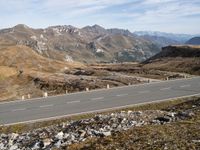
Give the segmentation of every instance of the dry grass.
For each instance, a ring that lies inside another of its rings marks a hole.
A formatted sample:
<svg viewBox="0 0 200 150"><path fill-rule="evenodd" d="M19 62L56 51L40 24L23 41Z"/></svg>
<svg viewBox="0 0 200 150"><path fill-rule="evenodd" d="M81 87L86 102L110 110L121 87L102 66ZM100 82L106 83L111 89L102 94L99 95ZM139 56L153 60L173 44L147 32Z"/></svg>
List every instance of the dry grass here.
<svg viewBox="0 0 200 150"><path fill-rule="evenodd" d="M67 67L67 68L71 69L70 68L84 67L85 66L77 62L72 63L60 61L55 60L44 57L41 55L40 55L34 51L30 48L25 46L8 46L10 47L3 48L1 49L0 54L0 64L5 66L14 67L18 69L25 70L25 69L28 70L45 71L50 72L58 72L62 70Z"/></svg>
<svg viewBox="0 0 200 150"><path fill-rule="evenodd" d="M143 68L147 70L152 70L150 69L166 71L179 72L192 74L196 75L200 75L200 58L183 58L179 57L173 58L168 57L164 58L158 59L154 61L153 61L150 63L144 65Z"/></svg>
<svg viewBox="0 0 200 150"><path fill-rule="evenodd" d="M71 63L60 61L55 60L44 57L36 52L30 48L25 46L9 46L3 47L5 46L1 47L0 48L0 101L9 100L13 100L20 99L22 95L25 95L30 94L34 97L41 97L42 95L42 90L38 88L34 85L33 79L30 79L30 75L35 75L34 79L35 78L37 77L37 74L42 74L47 75L55 73L62 73L66 70L68 69L70 70L74 68L79 68L83 67L84 68L83 64L77 62ZM21 70L21 75L20 73Z"/></svg>
<svg viewBox="0 0 200 150"><path fill-rule="evenodd" d="M85 142L77 144L71 145L69 149L68 147L67 149L76 150L111 150L115 149L126 150L153 150L151 149L162 150L166 149L169 150L176 150L174 149L184 150L188 149L189 150L197 150L200 148L200 144L199 143L195 143L194 140L198 140L200 139L199 130L199 123L196 121L190 123L180 122L163 125L152 125L141 127L135 127L127 131L123 132L116 133L111 136L103 138L98 138L90 139Z"/></svg>
<svg viewBox="0 0 200 150"><path fill-rule="evenodd" d="M9 77L17 74L17 70L14 68L9 67L5 66L0 66L0 75L4 76L5 77Z"/></svg>
<svg viewBox="0 0 200 150"><path fill-rule="evenodd" d="M173 123L162 125L148 125L140 127L134 127L126 131L122 131L117 133L113 133L112 136L101 138L93 138L89 139L84 142L71 145L68 149L79 150L91 150L95 149L100 150L110 150L114 149L127 150L134 150L153 149L164 150L162 149L173 150L177 149L182 150L200 150L200 137L199 133L200 129L200 113L199 108L200 98L194 98L193 100L182 103L172 106L166 107L167 110L184 111L193 109L193 112L196 114L191 118L186 119L188 120L178 121ZM193 107L194 103L198 105L198 109L194 109Z"/></svg>

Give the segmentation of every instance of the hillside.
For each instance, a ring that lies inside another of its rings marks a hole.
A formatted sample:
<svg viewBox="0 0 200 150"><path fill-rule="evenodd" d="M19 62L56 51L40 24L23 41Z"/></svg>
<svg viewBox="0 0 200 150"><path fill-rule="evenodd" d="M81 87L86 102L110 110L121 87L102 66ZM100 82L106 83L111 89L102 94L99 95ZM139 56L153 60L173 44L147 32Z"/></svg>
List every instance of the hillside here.
<svg viewBox="0 0 200 150"><path fill-rule="evenodd" d="M30 47L38 53L46 57L63 61L70 62L76 61L88 63L101 62L110 62L133 61L143 61L147 59L155 54L160 51L160 48L155 44L149 40L137 36L131 33L130 31L121 29L106 29L102 27L97 25L91 26L87 26L83 28L77 28L69 25L59 26L53 26L43 29L34 29L29 27L25 25L20 24L12 28L4 29L0 30L0 48L6 48L7 46L11 46L22 45Z"/></svg>
<svg viewBox="0 0 200 150"><path fill-rule="evenodd" d="M70 68L79 67L82 65L79 63L75 63L77 62L72 63L68 62L62 62L60 61L47 58L40 55L30 48L26 46L8 46L8 47L0 49L0 65L2 66L6 66L18 69L25 70L30 70L54 72L65 68Z"/></svg>
<svg viewBox="0 0 200 150"><path fill-rule="evenodd" d="M193 38L192 38L186 42L186 44L195 45L200 45L200 37L195 37Z"/></svg>
<svg viewBox="0 0 200 150"><path fill-rule="evenodd" d="M12 99L17 99L21 97L23 95L28 93L35 97L36 96L41 96L43 91L42 89L37 87L34 80L37 78L40 78L41 75L46 76L50 74L59 73L75 68L85 67L82 64L74 62L75 63L63 62L47 58L40 55L30 48L25 46L8 46L5 48L1 48L0 51L0 102L1 100Z"/></svg>
<svg viewBox="0 0 200 150"><path fill-rule="evenodd" d="M168 71L179 72L186 72L192 74L196 74L200 75L200 47L198 46L167 46L169 47L164 47L161 52L157 54L143 63L144 66L143 67L147 69L155 69Z"/></svg>

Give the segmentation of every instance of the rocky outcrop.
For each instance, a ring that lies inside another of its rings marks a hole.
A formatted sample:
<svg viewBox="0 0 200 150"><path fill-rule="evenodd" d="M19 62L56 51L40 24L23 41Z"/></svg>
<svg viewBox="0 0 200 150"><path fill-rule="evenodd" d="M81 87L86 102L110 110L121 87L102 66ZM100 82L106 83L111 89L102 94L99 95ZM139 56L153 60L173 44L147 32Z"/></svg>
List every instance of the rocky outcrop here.
<svg viewBox="0 0 200 150"><path fill-rule="evenodd" d="M124 111L103 115L99 114L92 118L75 121L64 122L64 123L57 125L44 128L37 129L26 133L18 134L14 133L8 134L0 134L0 149L3 150L9 150L7 149L14 150L18 149L25 150L37 150L41 149L62 148L66 147L71 144L84 141L89 138L94 137L98 137L111 136L113 133L121 131L131 129L129 128L147 125L158 125L173 122L180 119L181 114L177 114L173 112L169 112L156 110L142 111L128 111ZM189 116L183 115L187 118Z"/></svg>

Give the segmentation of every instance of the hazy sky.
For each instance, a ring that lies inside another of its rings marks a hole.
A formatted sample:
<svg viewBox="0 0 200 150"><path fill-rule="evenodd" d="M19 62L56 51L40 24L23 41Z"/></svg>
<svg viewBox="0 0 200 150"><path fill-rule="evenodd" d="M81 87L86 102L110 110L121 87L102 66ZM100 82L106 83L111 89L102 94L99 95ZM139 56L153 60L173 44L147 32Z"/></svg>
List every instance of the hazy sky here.
<svg viewBox="0 0 200 150"><path fill-rule="evenodd" d="M161 31L177 33L190 33L195 34L200 33L200 0L0 0L0 28L10 27L19 24L25 24L32 27L37 28L41 28L53 25L72 25L78 27L82 27L87 25L91 25L98 24L103 26L107 28L112 28L114 27L128 29L131 31L146 30Z"/></svg>

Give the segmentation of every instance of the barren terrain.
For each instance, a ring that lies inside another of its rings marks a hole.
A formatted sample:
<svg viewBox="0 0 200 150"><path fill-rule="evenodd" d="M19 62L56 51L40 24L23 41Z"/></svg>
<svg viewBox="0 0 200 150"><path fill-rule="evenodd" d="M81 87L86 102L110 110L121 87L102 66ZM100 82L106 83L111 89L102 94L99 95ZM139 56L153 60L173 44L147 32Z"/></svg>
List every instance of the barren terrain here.
<svg viewBox="0 0 200 150"><path fill-rule="evenodd" d="M184 51L186 48L185 55L189 57L181 56L175 49L182 50L180 46L176 48L171 47L167 47L165 51L160 53L143 63L132 62L126 63L83 64L78 62L68 62L60 61L44 57L34 51L30 48L25 46L8 46L0 49L0 72L0 101L21 99L23 95L25 99L29 98L42 97L44 92L48 92L48 95L53 95L64 94L73 92L84 91L88 88L90 90L95 89L106 88L108 84L111 87L122 86L132 84L136 84L148 82L154 82L162 80L179 78L190 77L193 75L199 75L199 47L183 47ZM172 53L174 52L176 56Z"/></svg>

